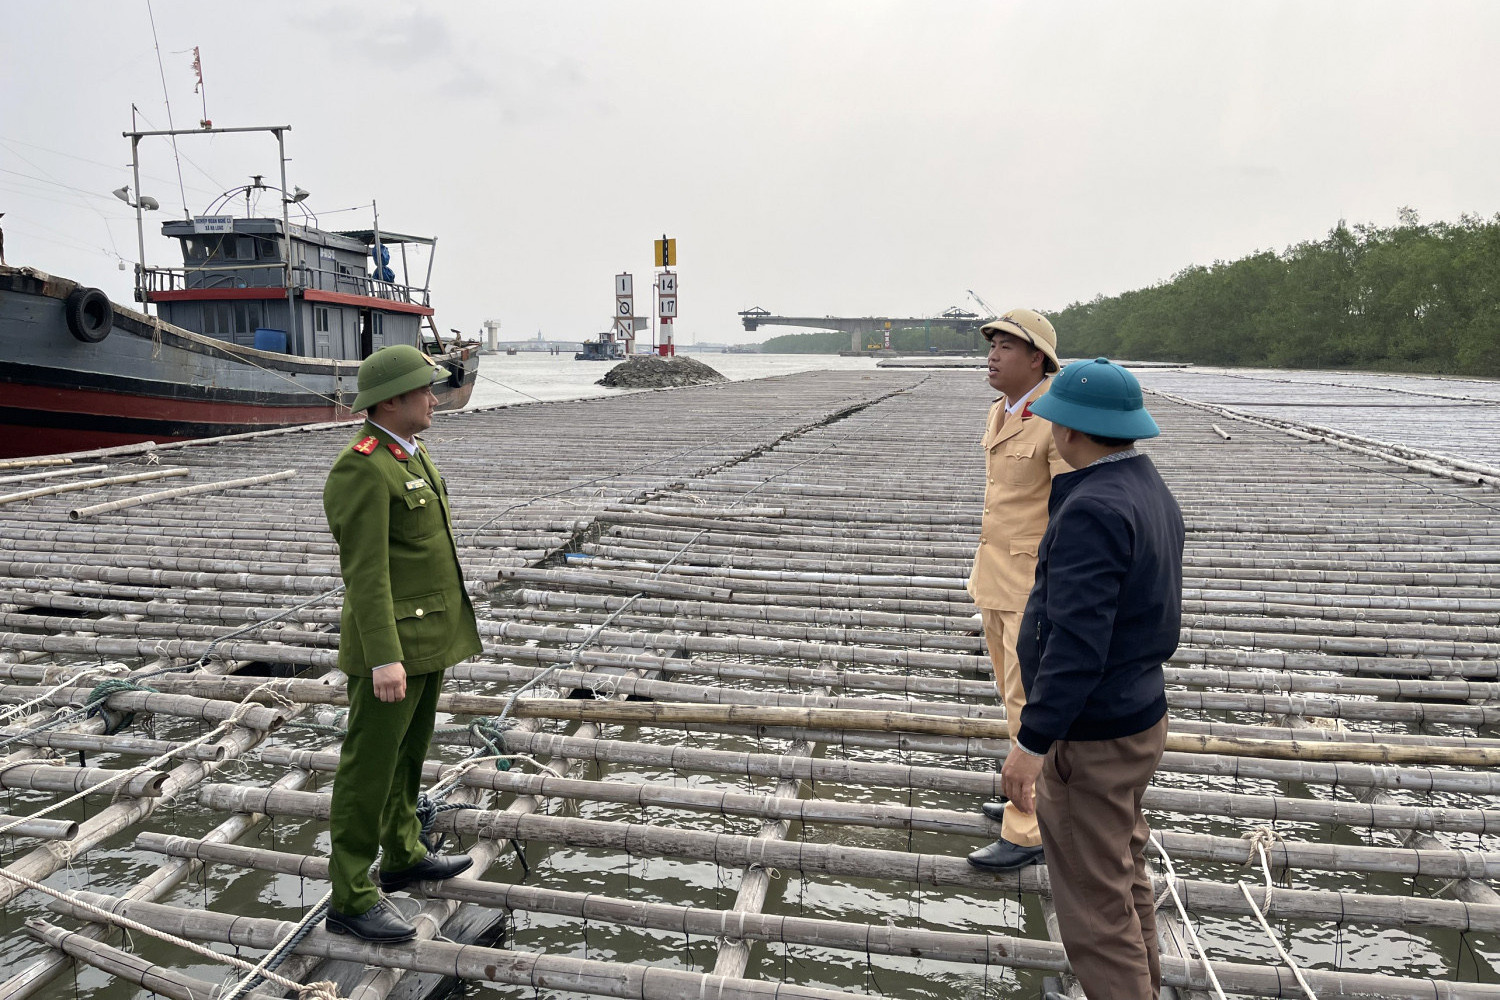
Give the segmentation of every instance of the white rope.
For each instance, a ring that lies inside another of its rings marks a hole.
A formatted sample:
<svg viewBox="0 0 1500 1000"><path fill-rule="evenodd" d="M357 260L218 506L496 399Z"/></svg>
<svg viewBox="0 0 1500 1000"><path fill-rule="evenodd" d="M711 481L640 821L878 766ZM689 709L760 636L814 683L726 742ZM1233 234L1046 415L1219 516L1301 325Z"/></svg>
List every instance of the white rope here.
<svg viewBox="0 0 1500 1000"><path fill-rule="evenodd" d="M25 713L29 709L48 702L58 692L71 687L75 687L85 678L101 672L113 675L127 669L122 663L91 668L71 676L39 696L28 701L0 710L0 723L4 723L13 718Z"/></svg>
<svg viewBox="0 0 1500 1000"><path fill-rule="evenodd" d="M58 890L7 869L0 869L1 877L55 898L99 918L103 922L142 933L179 946L195 953L236 967L269 980L287 990L295 990L301 1000L339 1000L336 984L326 981L304 985L235 957L221 953L82 901L70 893ZM203 735L131 769L123 771L101 783L1 827L0 834L61 808L101 789L125 781L139 773L148 771L182 753L215 739L233 730L247 709L257 707L251 700L264 691L274 700L291 705L286 696L275 690L276 682L268 682L258 686L244 696L231 716Z"/></svg>
<svg viewBox="0 0 1500 1000"><path fill-rule="evenodd" d="M1299 968L1282 946L1269 924L1262 910L1255 901L1246 883L1242 880L1237 883L1257 920L1285 965L1290 969L1308 1000L1318 1000ZM1264 875L1267 911L1271 906L1273 886L1266 845L1280 839L1278 835L1267 827L1263 826L1245 837L1258 855Z"/></svg>
<svg viewBox="0 0 1500 1000"><path fill-rule="evenodd" d="M234 956L218 952L192 941L161 931L122 915L113 913L83 901L70 894L17 874L0 870L0 875L27 887L53 897L78 910L97 917L98 921L141 933L168 942L205 957L229 964L247 971L256 969L249 962ZM296 990L300 997L338 1000L335 983L325 982L303 985L269 970L257 973L287 990Z"/></svg>
<svg viewBox="0 0 1500 1000"><path fill-rule="evenodd" d="M1154 831L1149 838L1156 847L1167 870L1167 887L1177 909L1183 925L1187 931L1194 949L1203 965L1211 985L1219 1000L1229 1000L1215 974L1200 940L1177 890L1178 878L1172 861L1163 844Z"/></svg>

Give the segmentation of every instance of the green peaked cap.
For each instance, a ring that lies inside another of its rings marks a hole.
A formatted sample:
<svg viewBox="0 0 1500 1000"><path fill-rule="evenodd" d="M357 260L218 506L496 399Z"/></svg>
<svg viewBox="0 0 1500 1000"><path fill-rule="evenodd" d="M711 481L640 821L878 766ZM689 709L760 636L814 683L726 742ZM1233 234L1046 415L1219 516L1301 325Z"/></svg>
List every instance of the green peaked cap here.
<svg viewBox="0 0 1500 1000"><path fill-rule="evenodd" d="M374 352L361 363L358 372L358 394L352 405L354 411L366 410L381 402L429 385L445 376L446 372L415 347L403 344L384 347Z"/></svg>

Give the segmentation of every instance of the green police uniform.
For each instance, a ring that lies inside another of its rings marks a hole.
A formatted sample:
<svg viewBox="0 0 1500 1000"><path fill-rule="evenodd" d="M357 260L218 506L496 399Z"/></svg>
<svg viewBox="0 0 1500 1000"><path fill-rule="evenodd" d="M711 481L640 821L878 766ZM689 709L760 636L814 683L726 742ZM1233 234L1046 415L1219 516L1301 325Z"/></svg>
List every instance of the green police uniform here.
<svg viewBox="0 0 1500 1000"><path fill-rule="evenodd" d="M473 608L463 585L445 484L422 445L414 456L385 432L366 421L359 436L338 455L325 486L323 498L328 524L339 546L341 573L345 583L338 665L348 676L349 717L333 792L330 818L332 909L349 916L364 913L381 898L368 872L381 848L383 870L402 871L426 857L415 811L420 790L421 770L433 731L443 670L482 651ZM407 693L400 702L382 702L373 694L373 669L399 661L407 673Z"/></svg>

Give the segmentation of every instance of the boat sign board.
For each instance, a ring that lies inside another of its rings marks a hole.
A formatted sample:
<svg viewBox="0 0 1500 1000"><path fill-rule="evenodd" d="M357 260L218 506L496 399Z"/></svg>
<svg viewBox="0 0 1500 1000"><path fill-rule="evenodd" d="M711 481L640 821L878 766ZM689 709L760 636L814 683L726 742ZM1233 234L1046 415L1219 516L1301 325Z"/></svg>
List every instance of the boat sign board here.
<svg viewBox="0 0 1500 1000"><path fill-rule="evenodd" d="M193 218L194 232L200 234L229 233L233 231L234 216L201 216Z"/></svg>

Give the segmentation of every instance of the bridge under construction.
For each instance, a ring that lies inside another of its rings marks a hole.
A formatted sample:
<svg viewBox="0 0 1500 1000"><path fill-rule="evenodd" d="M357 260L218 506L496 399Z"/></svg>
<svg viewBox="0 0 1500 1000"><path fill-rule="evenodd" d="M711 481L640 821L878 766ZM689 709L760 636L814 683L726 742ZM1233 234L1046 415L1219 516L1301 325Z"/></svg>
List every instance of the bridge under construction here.
<svg viewBox="0 0 1500 1000"><path fill-rule="evenodd" d="M892 317L886 316L840 317L831 316L809 317L775 315L759 306L738 312L746 331L755 332L759 326L792 326L848 333L850 337L850 350L856 352L865 351L873 338L881 338L880 345L889 348L889 333L898 330L943 327L973 334L977 346L979 328L994 318L992 314L985 316L952 306L937 316L917 317Z"/></svg>

